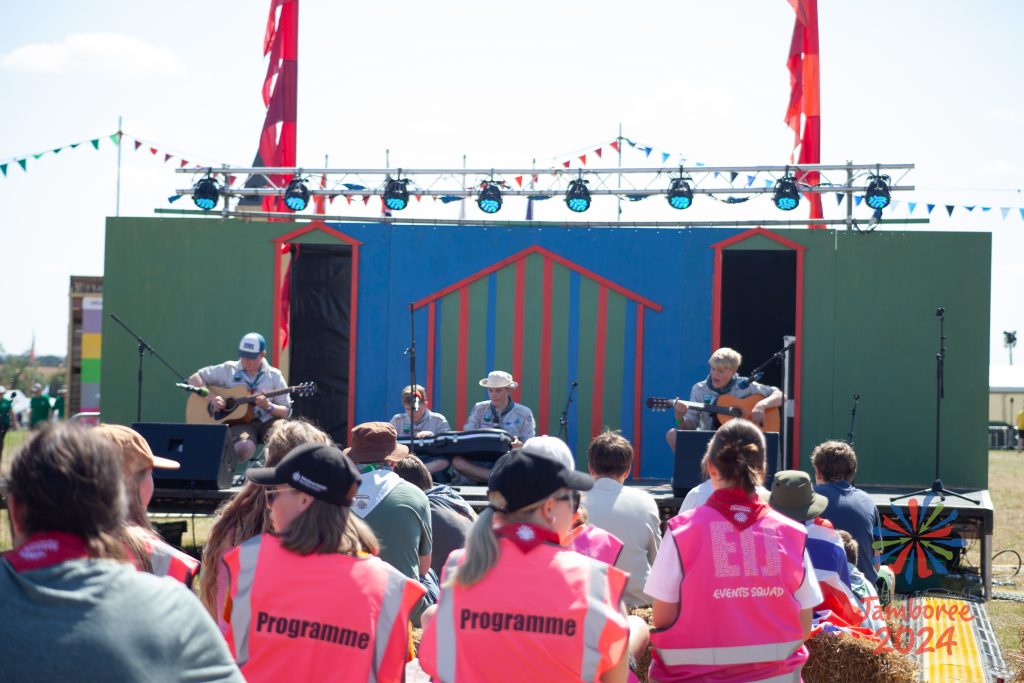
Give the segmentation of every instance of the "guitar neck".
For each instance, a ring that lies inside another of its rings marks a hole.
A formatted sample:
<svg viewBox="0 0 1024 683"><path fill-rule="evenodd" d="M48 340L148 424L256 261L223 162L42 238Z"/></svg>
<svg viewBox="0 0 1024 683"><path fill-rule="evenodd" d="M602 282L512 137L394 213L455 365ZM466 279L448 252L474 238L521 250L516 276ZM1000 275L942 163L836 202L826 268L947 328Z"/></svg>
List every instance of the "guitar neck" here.
<svg viewBox="0 0 1024 683"><path fill-rule="evenodd" d="M684 405L689 409L714 414L723 414L736 416L741 413L734 407L725 407L711 404L680 400L675 401Z"/></svg>
<svg viewBox="0 0 1024 683"><path fill-rule="evenodd" d="M288 387L283 389L261 392L264 397L269 398L295 391L298 387ZM256 397L254 396L249 396L241 398L235 400L235 405L255 403Z"/></svg>

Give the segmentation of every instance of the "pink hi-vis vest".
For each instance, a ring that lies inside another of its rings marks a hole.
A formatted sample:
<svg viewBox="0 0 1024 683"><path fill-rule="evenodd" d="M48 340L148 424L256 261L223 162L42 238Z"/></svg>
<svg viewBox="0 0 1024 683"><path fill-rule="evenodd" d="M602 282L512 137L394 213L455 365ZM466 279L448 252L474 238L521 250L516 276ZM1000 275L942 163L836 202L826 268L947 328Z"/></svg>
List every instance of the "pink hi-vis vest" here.
<svg viewBox="0 0 1024 683"><path fill-rule="evenodd" d="M590 524L585 524L572 530L569 535L570 547L579 553L606 563L613 566L618 558L623 547L623 543L614 534Z"/></svg>
<svg viewBox="0 0 1024 683"><path fill-rule="evenodd" d="M445 585L463 555L458 550L450 555L444 571L437 612L425 629L419 652L420 666L440 683L521 683L525 681L552 683L594 681L625 657L629 626L619 609L628 574L551 543L542 543L524 553L510 539L499 539L499 559L480 582L468 587Z"/></svg>
<svg viewBox="0 0 1024 683"><path fill-rule="evenodd" d="M147 548L152 568L152 573L157 576L169 576L191 588L193 581L199 570L200 562L186 553L168 544L161 539L154 537L147 539Z"/></svg>
<svg viewBox="0 0 1024 683"><path fill-rule="evenodd" d="M680 591L681 614L669 628L651 632L652 660L649 680L661 683L712 679L718 683L762 681L800 681L800 669L807 658L800 618L801 607L794 596L804 578L805 527L772 510L741 531L713 507L703 504L667 522L678 552L684 575Z"/></svg>
<svg viewBox="0 0 1024 683"><path fill-rule="evenodd" d="M355 557L339 554L314 554L301 556L283 549L279 538L264 534L252 538L225 554L223 562L230 576L229 629L225 637L247 681L322 680L353 682L396 683L402 680L408 648L410 613L425 589L376 557Z"/></svg>

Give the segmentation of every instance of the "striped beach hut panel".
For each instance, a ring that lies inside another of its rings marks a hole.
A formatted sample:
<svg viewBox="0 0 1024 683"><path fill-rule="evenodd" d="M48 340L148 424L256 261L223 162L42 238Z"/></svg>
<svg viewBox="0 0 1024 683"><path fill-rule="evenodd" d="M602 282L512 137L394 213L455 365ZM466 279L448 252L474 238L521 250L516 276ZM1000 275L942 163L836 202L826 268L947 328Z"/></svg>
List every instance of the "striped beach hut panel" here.
<svg viewBox="0 0 1024 683"><path fill-rule="evenodd" d="M605 427L622 430L635 446L634 476L640 472L644 320L647 311L661 312L662 306L543 247L531 246L415 302L412 307L427 314L426 383L434 407L448 417L453 429L461 428L474 402L486 399L486 392L478 383L491 369L509 370L520 384L512 397L533 409L539 434L558 434L569 393L574 396L567 412L567 440L579 467L585 469L587 443Z"/></svg>

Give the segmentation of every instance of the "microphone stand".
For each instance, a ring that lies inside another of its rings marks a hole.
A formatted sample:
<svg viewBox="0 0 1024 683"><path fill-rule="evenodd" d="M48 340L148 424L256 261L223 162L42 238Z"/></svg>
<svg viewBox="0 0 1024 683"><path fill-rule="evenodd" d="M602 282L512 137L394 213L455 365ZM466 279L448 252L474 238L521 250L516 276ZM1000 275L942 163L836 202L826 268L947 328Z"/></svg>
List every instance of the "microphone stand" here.
<svg viewBox="0 0 1024 683"><path fill-rule="evenodd" d="M147 350L157 358L175 375L184 383L187 380L175 369L150 345L137 334L123 321L115 313L110 313L110 317L115 321L137 340L139 357L138 358L137 385L137 409L136 422L141 422L142 391L143 383L143 359Z"/></svg>
<svg viewBox="0 0 1024 683"><path fill-rule="evenodd" d="M568 411L573 399L573 395L578 384L577 380L573 380L569 389L565 406L561 414L559 422L560 426L558 435L560 439L567 443L568 422L567 417Z"/></svg>
<svg viewBox="0 0 1024 683"><path fill-rule="evenodd" d="M415 339L415 326L414 307L411 301L409 305L410 319L410 346L405 350L404 354L409 356L410 370L410 399L408 412L410 424L409 429L409 449L410 453L414 453L415 437L415 414L419 408L419 399L416 387L416 362Z"/></svg>
<svg viewBox="0 0 1024 683"><path fill-rule="evenodd" d="M762 378L766 369L774 362L783 363L786 354L791 347L793 343L788 343L780 350L776 352L763 363L753 370L747 380L749 386L749 382L756 382Z"/></svg>
<svg viewBox="0 0 1024 683"><path fill-rule="evenodd" d="M941 406L944 395L944 365L946 350L945 343L946 337L944 333L944 307L936 308L935 314L939 319L940 326L939 351L936 355L936 423L935 452L935 479L930 489L926 489L899 496L892 497L891 502L920 495L935 494L939 496L940 500L944 501L946 496L958 498L976 505L980 505L979 501L973 500L963 495L944 489L940 474L940 462Z"/></svg>
<svg viewBox="0 0 1024 683"><path fill-rule="evenodd" d="M851 411L851 416L850 429L848 435L847 442L852 448L854 445L855 426L857 407L860 396L856 392L853 396L853 405Z"/></svg>

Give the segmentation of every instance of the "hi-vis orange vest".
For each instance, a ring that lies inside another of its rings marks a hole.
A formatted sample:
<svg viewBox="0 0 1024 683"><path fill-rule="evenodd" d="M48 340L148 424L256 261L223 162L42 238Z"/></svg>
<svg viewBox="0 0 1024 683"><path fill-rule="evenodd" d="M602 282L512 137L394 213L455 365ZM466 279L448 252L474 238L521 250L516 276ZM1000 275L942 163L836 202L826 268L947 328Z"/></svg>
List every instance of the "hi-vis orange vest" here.
<svg viewBox="0 0 1024 683"><path fill-rule="evenodd" d="M301 556L285 550L277 537L262 533L228 552L223 561L229 574L230 598L226 610L230 627L225 637L247 681L321 680L380 683L401 682L408 651L409 615L425 589L376 557L355 557L339 554L316 554Z"/></svg>
<svg viewBox="0 0 1024 683"><path fill-rule="evenodd" d="M441 683L497 683L595 681L624 657L629 627L619 608L628 574L552 543L542 543L525 554L510 540L501 538L498 561L479 583L469 587L443 586L435 616L425 629L418 656L423 669ZM450 556L442 578L442 586L463 555L457 551Z"/></svg>
<svg viewBox="0 0 1024 683"><path fill-rule="evenodd" d="M147 548L152 568L152 573L157 576L169 576L191 588L193 581L199 570L200 562L189 555L154 536L147 540Z"/></svg>

